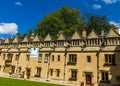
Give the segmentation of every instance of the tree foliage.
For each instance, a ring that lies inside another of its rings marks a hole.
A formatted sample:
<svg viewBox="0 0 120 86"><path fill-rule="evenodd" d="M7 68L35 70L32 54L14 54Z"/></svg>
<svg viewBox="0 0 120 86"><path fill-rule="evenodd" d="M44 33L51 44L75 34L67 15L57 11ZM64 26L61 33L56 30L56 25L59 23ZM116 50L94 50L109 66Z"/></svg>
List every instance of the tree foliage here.
<svg viewBox="0 0 120 86"><path fill-rule="evenodd" d="M44 38L49 32L52 36L57 37L57 33L61 30L65 33L66 36L70 37L73 33L73 32L77 30L78 31L81 33L83 28L87 28L88 34L93 28L99 35L101 31L99 30L104 27L106 34L110 28L114 28L115 27L114 25L110 25L108 21L106 16L96 15L88 15L87 19L85 16L81 15L80 10L81 9L75 9L65 6L63 6L63 7L56 11L51 13L51 14L45 16L41 21L37 23L36 28L32 29L29 29L29 30L27 34L29 36L34 32L37 35L42 35ZM26 34L25 33L22 37L21 35L22 39Z"/></svg>
<svg viewBox="0 0 120 86"><path fill-rule="evenodd" d="M80 28L84 28L85 26L85 21L84 17L81 16L80 13L79 9L74 9L64 6L62 8L57 11L54 12L46 16L45 17L44 19L37 24L37 28L36 33L38 34L42 34L43 36L47 36L45 35L49 33L52 34L54 36L56 36L58 32L58 31L63 30L67 36L69 36L76 30L80 30Z"/></svg>
<svg viewBox="0 0 120 86"><path fill-rule="evenodd" d="M101 34L101 30L100 32L101 28L105 28L104 29L106 33L108 32L110 28L114 28L116 26L109 24L109 23L106 16L98 15L93 15L89 16L89 17L88 21L89 19L88 24L88 28L89 26L88 30L88 34L93 28L98 34Z"/></svg>

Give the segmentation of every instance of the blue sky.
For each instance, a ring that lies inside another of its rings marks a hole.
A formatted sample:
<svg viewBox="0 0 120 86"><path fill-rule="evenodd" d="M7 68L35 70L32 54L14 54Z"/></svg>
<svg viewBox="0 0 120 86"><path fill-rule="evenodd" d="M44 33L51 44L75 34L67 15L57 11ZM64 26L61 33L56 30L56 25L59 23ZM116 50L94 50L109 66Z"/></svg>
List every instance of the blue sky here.
<svg viewBox="0 0 120 86"><path fill-rule="evenodd" d="M27 33L29 28L34 28L38 22L44 18L44 16L49 14L59 9L63 6L68 6L72 8L80 8L82 14L87 13L93 14L104 15L108 17L108 21L113 24L114 24L120 28L120 0L0 0L0 37L5 38L7 37L11 37L18 32L20 32L20 34Z"/></svg>

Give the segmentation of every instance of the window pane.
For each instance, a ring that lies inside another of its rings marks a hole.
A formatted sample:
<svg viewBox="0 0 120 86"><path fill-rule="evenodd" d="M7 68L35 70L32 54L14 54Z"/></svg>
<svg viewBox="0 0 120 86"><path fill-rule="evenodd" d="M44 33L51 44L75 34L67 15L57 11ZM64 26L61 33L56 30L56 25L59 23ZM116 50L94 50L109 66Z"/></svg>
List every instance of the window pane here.
<svg viewBox="0 0 120 86"><path fill-rule="evenodd" d="M45 62L48 62L48 56L50 55L46 54L45 55Z"/></svg>

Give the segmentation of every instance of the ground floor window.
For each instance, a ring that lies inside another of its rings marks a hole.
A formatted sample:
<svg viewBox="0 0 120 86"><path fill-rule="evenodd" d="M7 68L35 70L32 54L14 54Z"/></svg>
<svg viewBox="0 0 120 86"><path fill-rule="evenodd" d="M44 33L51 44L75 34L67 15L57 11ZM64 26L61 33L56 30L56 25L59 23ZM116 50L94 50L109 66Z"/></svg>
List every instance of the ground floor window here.
<svg viewBox="0 0 120 86"><path fill-rule="evenodd" d="M115 63L115 54L105 54L105 64L109 64L114 65Z"/></svg>
<svg viewBox="0 0 120 86"><path fill-rule="evenodd" d="M102 71L101 74L101 82L109 82L109 73L106 71Z"/></svg>
<svg viewBox="0 0 120 86"><path fill-rule="evenodd" d="M36 68L36 73L35 77L40 77L41 72L41 68L39 67Z"/></svg>
<svg viewBox="0 0 120 86"><path fill-rule="evenodd" d="M74 81L78 80L77 79L77 69L71 69L71 78L70 76L69 80Z"/></svg>
<svg viewBox="0 0 120 86"><path fill-rule="evenodd" d="M50 69L50 76L53 76L53 69Z"/></svg>
<svg viewBox="0 0 120 86"><path fill-rule="evenodd" d="M19 67L18 72L20 73L22 69L23 68Z"/></svg>
<svg viewBox="0 0 120 86"><path fill-rule="evenodd" d="M1 67L2 67L0 64L0 70L1 72Z"/></svg>
<svg viewBox="0 0 120 86"><path fill-rule="evenodd" d="M60 75L60 69L56 69L56 76L59 77Z"/></svg>

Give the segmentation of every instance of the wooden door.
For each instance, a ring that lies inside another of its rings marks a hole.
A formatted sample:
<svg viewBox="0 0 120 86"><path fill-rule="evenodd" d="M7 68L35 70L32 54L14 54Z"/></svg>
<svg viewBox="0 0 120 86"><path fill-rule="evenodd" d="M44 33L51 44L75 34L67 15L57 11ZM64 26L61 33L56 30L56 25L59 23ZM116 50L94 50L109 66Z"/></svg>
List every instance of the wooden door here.
<svg viewBox="0 0 120 86"><path fill-rule="evenodd" d="M92 80L91 75L92 74L86 74L86 85L91 85L91 80L92 82L91 78Z"/></svg>
<svg viewBox="0 0 120 86"><path fill-rule="evenodd" d="M27 79L30 79L30 69L27 69Z"/></svg>

